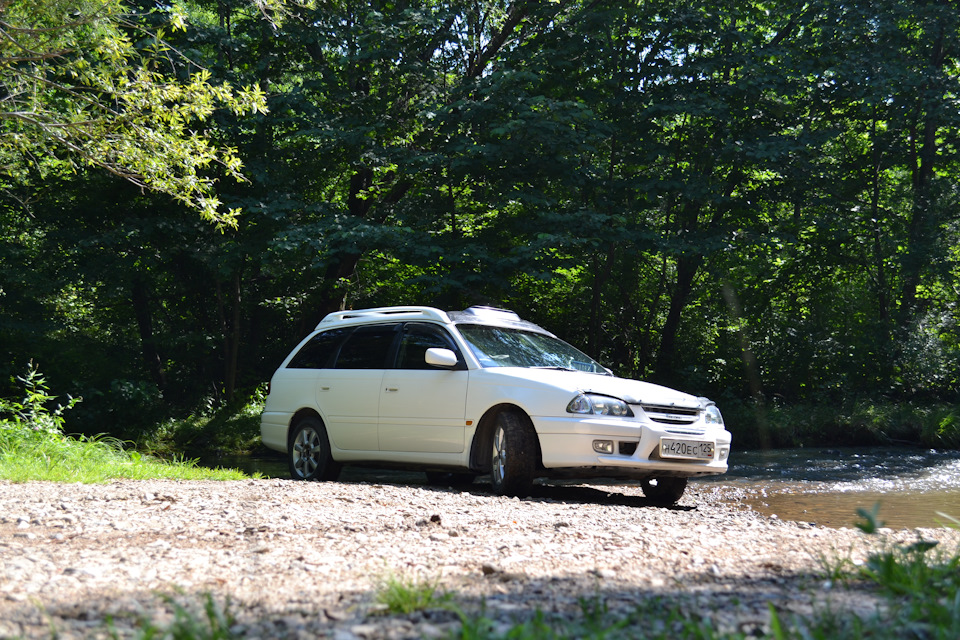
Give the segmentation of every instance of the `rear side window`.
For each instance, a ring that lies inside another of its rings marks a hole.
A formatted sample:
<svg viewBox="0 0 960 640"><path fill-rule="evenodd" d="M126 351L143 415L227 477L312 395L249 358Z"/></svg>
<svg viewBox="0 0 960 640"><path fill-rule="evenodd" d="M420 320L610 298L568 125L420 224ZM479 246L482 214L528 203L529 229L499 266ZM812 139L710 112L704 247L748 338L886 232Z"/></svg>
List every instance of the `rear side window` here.
<svg viewBox="0 0 960 640"><path fill-rule="evenodd" d="M349 331L342 329L335 329L317 334L306 343L289 362L287 368L314 369L332 368L332 360L337 348Z"/></svg>
<svg viewBox="0 0 960 640"><path fill-rule="evenodd" d="M399 324L363 326L356 328L343 345L337 358L335 368L340 369L385 369L392 360L395 339L398 333Z"/></svg>

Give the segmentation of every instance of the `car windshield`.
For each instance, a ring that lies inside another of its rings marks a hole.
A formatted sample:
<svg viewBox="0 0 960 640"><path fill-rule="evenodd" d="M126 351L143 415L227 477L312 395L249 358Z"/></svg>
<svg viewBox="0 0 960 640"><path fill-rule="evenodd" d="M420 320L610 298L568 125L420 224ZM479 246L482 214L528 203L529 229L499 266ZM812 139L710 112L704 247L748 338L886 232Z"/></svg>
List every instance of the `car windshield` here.
<svg viewBox="0 0 960 640"><path fill-rule="evenodd" d="M545 368L606 374L607 370L599 363L570 345L554 337L536 332L484 325L460 324L458 328L482 366L487 367L508 367Z"/></svg>

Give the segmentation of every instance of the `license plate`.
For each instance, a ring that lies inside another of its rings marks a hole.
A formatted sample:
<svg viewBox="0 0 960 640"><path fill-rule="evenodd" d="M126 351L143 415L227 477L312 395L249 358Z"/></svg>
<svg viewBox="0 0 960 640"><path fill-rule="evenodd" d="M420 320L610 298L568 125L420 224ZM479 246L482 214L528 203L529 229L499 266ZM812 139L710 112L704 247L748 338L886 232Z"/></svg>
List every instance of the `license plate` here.
<svg viewBox="0 0 960 640"><path fill-rule="evenodd" d="M712 459L714 455L714 443L707 441L700 441L677 439L661 438L660 443L660 456L663 458L686 459Z"/></svg>

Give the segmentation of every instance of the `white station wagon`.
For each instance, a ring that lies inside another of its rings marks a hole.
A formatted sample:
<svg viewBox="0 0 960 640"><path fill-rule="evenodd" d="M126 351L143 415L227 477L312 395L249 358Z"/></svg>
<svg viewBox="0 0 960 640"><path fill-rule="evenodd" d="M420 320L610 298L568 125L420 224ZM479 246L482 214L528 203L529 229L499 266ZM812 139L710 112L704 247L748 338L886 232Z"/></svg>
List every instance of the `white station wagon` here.
<svg viewBox="0 0 960 640"><path fill-rule="evenodd" d="M273 376L261 421L262 441L267 447L287 454L292 478L334 480L345 463L423 470L430 482L471 482L475 476L489 474L495 494L523 497L529 494L535 478L620 478L640 481L646 497L656 504L673 504L683 495L688 478L725 473L732 439L716 406L710 401L653 384L616 377L596 361L535 324L522 320L514 312L488 307L472 307L458 313L427 307L389 307L331 313L292 351Z"/></svg>

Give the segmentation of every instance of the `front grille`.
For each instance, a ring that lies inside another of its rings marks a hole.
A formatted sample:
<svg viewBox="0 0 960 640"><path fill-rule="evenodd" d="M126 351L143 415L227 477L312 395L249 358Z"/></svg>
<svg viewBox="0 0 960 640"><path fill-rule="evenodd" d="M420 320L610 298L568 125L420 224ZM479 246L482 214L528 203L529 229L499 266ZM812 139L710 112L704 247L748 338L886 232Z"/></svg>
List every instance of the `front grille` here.
<svg viewBox="0 0 960 640"><path fill-rule="evenodd" d="M691 436L702 436L706 431L702 428L696 428L692 429L688 428L684 429L674 428L666 428L665 431L671 434Z"/></svg>
<svg viewBox="0 0 960 640"><path fill-rule="evenodd" d="M698 422L700 409L657 405L642 404L641 407L648 418L652 421L663 424L680 425L686 425Z"/></svg>
<svg viewBox="0 0 960 640"><path fill-rule="evenodd" d="M638 442L620 441L619 444L619 454L626 456L632 456L636 451L638 446Z"/></svg>

